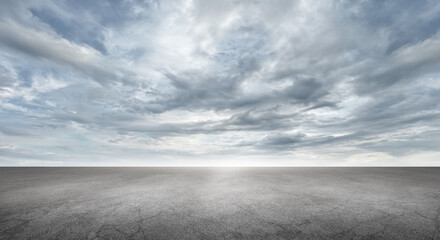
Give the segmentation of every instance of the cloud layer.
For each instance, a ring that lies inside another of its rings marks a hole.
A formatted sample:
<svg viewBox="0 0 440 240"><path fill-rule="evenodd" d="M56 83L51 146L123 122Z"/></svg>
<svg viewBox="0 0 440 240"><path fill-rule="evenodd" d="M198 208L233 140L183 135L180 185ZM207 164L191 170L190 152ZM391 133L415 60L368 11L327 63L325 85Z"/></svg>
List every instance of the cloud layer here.
<svg viewBox="0 0 440 240"><path fill-rule="evenodd" d="M0 165L440 165L440 4L436 1L216 1L143 1L131 0L106 2L96 1L6 1L0 11Z"/></svg>

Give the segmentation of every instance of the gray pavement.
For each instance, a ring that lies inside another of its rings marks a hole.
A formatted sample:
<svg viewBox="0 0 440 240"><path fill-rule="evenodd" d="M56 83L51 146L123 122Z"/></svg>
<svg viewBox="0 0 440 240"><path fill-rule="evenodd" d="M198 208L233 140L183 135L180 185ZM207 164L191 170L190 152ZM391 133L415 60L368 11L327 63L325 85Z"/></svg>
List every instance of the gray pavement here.
<svg viewBox="0 0 440 240"><path fill-rule="evenodd" d="M0 168L0 239L440 239L440 168Z"/></svg>

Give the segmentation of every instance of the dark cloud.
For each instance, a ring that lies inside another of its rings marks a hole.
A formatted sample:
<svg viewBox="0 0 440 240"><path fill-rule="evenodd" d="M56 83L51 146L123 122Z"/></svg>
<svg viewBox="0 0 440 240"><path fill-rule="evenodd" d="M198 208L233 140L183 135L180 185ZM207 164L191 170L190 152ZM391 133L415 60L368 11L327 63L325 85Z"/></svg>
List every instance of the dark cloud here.
<svg viewBox="0 0 440 240"><path fill-rule="evenodd" d="M98 54L90 48L78 46L62 39L58 39L52 36L29 29L19 25L11 21L6 22L0 23L0 31L2 31L2 35L0 35L0 43L7 47L35 58L48 60L58 64L66 65L74 68L88 75L99 82L104 83L110 80L117 80L117 75L105 67L105 62L102 62L100 55Z"/></svg>
<svg viewBox="0 0 440 240"><path fill-rule="evenodd" d="M25 136L29 137L33 135L33 134L28 131L28 130L16 128L8 127L0 127L0 132L5 135L10 136Z"/></svg>
<svg viewBox="0 0 440 240"><path fill-rule="evenodd" d="M284 148L286 146L291 146L300 143L302 139L306 136L304 133L298 133L296 134L291 134L289 135L285 134L281 134L271 135L263 139L263 140L260 144L264 147L268 146L269 147L276 146L280 146Z"/></svg>
<svg viewBox="0 0 440 240"><path fill-rule="evenodd" d="M299 101L304 102L315 101L320 98L327 94L327 92L323 89L323 85L315 79L307 79L303 80L295 81L292 86L288 87L284 92L285 93L287 98L292 98Z"/></svg>

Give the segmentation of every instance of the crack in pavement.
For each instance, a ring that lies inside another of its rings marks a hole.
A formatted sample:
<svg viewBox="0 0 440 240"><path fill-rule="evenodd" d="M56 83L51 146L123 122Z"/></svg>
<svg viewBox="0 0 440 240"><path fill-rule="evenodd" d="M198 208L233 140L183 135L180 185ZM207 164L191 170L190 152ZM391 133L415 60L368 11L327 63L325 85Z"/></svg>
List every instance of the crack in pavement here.
<svg viewBox="0 0 440 240"><path fill-rule="evenodd" d="M252 215L255 219L263 223L269 224L276 227L281 229L276 232L276 235L284 239L294 239L298 237L301 233L302 231L298 229L293 230L288 228L289 227L294 225L298 227L308 224L312 224L310 220L306 220L305 222L299 224L288 224L290 223L285 224L279 223L275 221L267 220L266 220L262 218L256 213L252 211L237 204L233 205L237 207Z"/></svg>
<svg viewBox="0 0 440 240"><path fill-rule="evenodd" d="M343 237L346 235L352 234L356 237L367 238L367 239L379 234L380 234L386 231L391 222L401 217L410 214L408 213L403 213L392 217L387 221L388 223L382 225L382 229L373 233L365 235L360 235L355 232L356 229L361 226L369 222L371 222L371 219L365 220L366 221L361 221L356 224L348 229L338 232L334 234L331 234L331 237ZM385 220L388 219L390 214L387 215L382 217L377 221Z"/></svg>

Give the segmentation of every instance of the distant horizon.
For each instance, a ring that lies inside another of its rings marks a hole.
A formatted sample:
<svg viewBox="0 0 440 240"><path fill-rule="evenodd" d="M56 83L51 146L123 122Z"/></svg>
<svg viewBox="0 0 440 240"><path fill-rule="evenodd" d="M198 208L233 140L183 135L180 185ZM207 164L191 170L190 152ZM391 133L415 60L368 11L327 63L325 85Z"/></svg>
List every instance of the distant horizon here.
<svg viewBox="0 0 440 240"><path fill-rule="evenodd" d="M0 168L18 167L19 168L23 167L48 168L62 168L64 167L69 168L69 167L76 168L74 167L83 168L147 168L432 168L432 167L436 168L440 166L436 165L1 165Z"/></svg>

